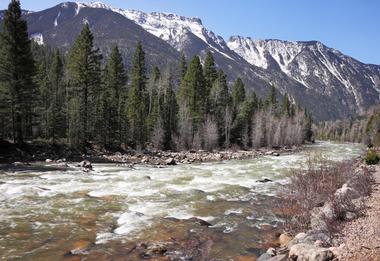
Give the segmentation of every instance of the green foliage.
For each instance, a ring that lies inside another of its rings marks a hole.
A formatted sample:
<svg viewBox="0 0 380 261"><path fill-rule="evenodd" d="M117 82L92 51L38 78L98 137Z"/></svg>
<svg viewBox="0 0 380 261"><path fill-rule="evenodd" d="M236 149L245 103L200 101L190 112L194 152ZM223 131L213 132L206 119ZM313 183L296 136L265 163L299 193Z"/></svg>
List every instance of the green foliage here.
<svg viewBox="0 0 380 261"><path fill-rule="evenodd" d="M70 118L70 115L75 115L80 117L77 130L69 130L69 133L79 135L79 137L70 137L70 141L78 141L78 143L70 144L74 146L84 146L90 139L99 138L100 133L96 130L101 126L101 69L101 56L98 49L94 48L93 41L93 36L87 23L86 24L70 50L68 60L69 95L68 100L77 99L74 103L76 106L79 101L79 106L71 107L73 103L69 102L69 111L74 110L80 110L76 112L69 112L69 123L77 119ZM74 127L72 124L68 127Z"/></svg>
<svg viewBox="0 0 380 261"><path fill-rule="evenodd" d="M131 85L128 96L128 104L127 106L128 120L131 132L131 145L143 147L147 139L147 126L146 121L148 114L148 108L147 104L148 98L146 87L146 83L147 79L146 77L145 56L141 43L138 43L133 59L132 63L131 80Z"/></svg>
<svg viewBox="0 0 380 261"><path fill-rule="evenodd" d="M187 70L187 63L185 55L182 52L181 54L179 64L179 77L181 82L184 78L186 74Z"/></svg>
<svg viewBox="0 0 380 261"><path fill-rule="evenodd" d="M226 124L228 123L226 120L226 114L230 107L232 102L232 99L228 89L227 78L223 71L219 70L216 80L215 80L211 89L210 94L209 100L210 112L209 112L216 121L218 127L219 141L220 147L226 140L227 133L226 132Z"/></svg>
<svg viewBox="0 0 380 261"><path fill-rule="evenodd" d="M125 123L126 114L124 115L126 103L125 101L126 97L126 88L127 76L125 72L123 61L120 53L118 47L114 47L111 52L110 56L105 67L103 75L103 83L102 104L101 108L102 114L102 121L101 128L103 132L102 138L102 142L106 147L121 146L122 141L126 139L122 124Z"/></svg>
<svg viewBox="0 0 380 261"><path fill-rule="evenodd" d="M173 87L172 78L168 72L161 80L161 93L159 101L160 107L160 117L164 134L162 143L164 149L168 150L174 148L173 141L173 136L177 134L177 124L178 106L175 92Z"/></svg>
<svg viewBox="0 0 380 261"><path fill-rule="evenodd" d="M267 146L297 145L312 137L311 124L311 117L301 109L295 110L295 105L291 104L287 94L283 98L282 107L277 106L277 94L273 85L267 98L262 100L253 92L247 91L241 78L235 79L230 91L226 74L221 70L217 71L217 66L211 52L206 54L203 67L199 56L194 56L188 65L183 53L180 58L178 72L172 75L173 68L167 68L161 73L160 68L153 66L151 72L147 73L145 61L145 54L141 43L137 44L132 60L130 72L126 72L120 50L115 46L111 51L106 62L102 65L102 57L99 51L94 45L94 38L87 23L65 56L58 51L44 45L31 44L28 38L26 24L21 18L21 11L18 1L12 1L5 16L4 31L0 35L0 117L1 123L0 138L12 138L17 142L22 143L24 137L41 138L51 143L67 142L78 151L85 152L88 146L95 145L103 148L116 149L132 147L139 149L152 148L169 150L178 149L205 149L210 150L233 146L244 148ZM368 124L371 134L377 125L375 119ZM35 70L33 55L36 59L37 70Z"/></svg>
<svg viewBox="0 0 380 261"><path fill-rule="evenodd" d="M373 150L369 150L367 153L367 154L364 158L365 163L368 165L373 165L378 164L380 160L380 156Z"/></svg>
<svg viewBox="0 0 380 261"><path fill-rule="evenodd" d="M278 103L277 100L277 94L275 86L272 84L271 83L271 88L268 94L267 100L266 101L266 105L272 108L273 108L274 112L277 108Z"/></svg>
<svg viewBox="0 0 380 261"><path fill-rule="evenodd" d="M1 84L5 90L2 94L2 99L9 105L8 109L5 113L12 121L12 136L15 142L22 144L26 135L31 137L32 132L33 112L32 108L34 107L37 93L33 80L35 69L34 59L31 50L31 43L28 36L27 23L22 18L22 13L19 0L12 0L9 5L7 10L4 15L2 30L0 34L0 41L1 45L0 52L0 80Z"/></svg>
<svg viewBox="0 0 380 261"><path fill-rule="evenodd" d="M197 129L202 121L205 115L206 111L207 95L207 91L205 87L205 80L203 74L203 70L198 56L194 56L189 66L185 76L181 83L179 90L178 97L179 104L185 107L189 114L193 125L194 129Z"/></svg>
<svg viewBox="0 0 380 261"><path fill-rule="evenodd" d="M215 80L217 79L218 75L216 68L214 59L210 51L209 51L206 56L203 69L204 73L204 77L205 81L206 92L209 93Z"/></svg>
<svg viewBox="0 0 380 261"><path fill-rule="evenodd" d="M238 108L245 99L246 94L245 91L245 87L243 82L239 77L235 82L232 88L232 100L233 106L235 109L239 109Z"/></svg>

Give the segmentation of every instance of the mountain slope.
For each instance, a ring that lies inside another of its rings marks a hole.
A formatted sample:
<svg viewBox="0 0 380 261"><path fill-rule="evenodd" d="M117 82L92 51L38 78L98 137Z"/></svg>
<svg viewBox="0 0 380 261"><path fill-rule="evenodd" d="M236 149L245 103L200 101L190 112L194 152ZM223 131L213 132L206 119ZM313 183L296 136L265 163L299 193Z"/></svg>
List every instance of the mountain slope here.
<svg viewBox="0 0 380 261"><path fill-rule="evenodd" d="M113 8L100 2L88 3L75 3L67 2L39 12L24 14L29 26L30 37L41 44L45 43L67 50L71 45L85 23L89 23L95 37L95 43L106 56L117 43L122 53L127 65L129 65L137 41L141 41L147 54L147 64L152 65L157 65L163 68L169 67L176 68L180 51L190 59L193 55L199 55L203 59L208 51L213 53L217 66L227 73L230 82L238 77L242 78L248 88L254 90L261 96L266 95L270 88L270 84L274 84L282 94L288 93L291 99L307 108L317 119L326 120L355 116L379 101L380 85L380 66L363 64L333 49L329 48L318 42L289 42L277 40L252 40L251 38L233 37L226 43L222 37L218 36L204 26L199 18L189 18L173 14L152 12L148 14L140 11Z"/></svg>
<svg viewBox="0 0 380 261"><path fill-rule="evenodd" d="M134 21L149 32L166 41L173 47L189 56L198 55L204 57L207 50L212 52L219 67L226 71L230 78L242 77L247 85L264 95L268 88L268 83L274 83L282 93L288 92L293 99L301 103L321 119L343 118L362 113L370 106L379 101L379 79L378 66L367 66L333 49L328 48L318 42L290 42L274 40L262 41L248 38L232 37L227 44L222 37L216 35L203 26L202 21L198 18L189 18L173 14L152 12L148 14L140 11L116 9L103 5L103 7L117 12Z"/></svg>
<svg viewBox="0 0 380 261"><path fill-rule="evenodd" d="M71 45L79 34L85 23L88 23L94 35L95 45L100 48L103 54L108 55L113 46L118 45L121 51L127 65L129 65L137 42L141 41L147 56L147 60L148 64L156 64L164 68L168 66L174 66L177 62L179 55L177 51L164 41L147 32L142 28L123 16L119 14L103 8L90 8L80 4L67 2L45 10L25 15L28 24L30 36L47 44L67 50Z"/></svg>
<svg viewBox="0 0 380 261"><path fill-rule="evenodd" d="M353 114L358 113L364 113L369 106L379 102L380 86L380 66L364 64L334 49L327 47L321 43L316 41L304 42L291 42L276 40L254 40L250 38L236 37L231 37L228 43L228 46L251 64L263 68L281 71L293 79L303 84L306 88L315 90L322 95L329 96L336 96L341 105L347 107L348 112Z"/></svg>

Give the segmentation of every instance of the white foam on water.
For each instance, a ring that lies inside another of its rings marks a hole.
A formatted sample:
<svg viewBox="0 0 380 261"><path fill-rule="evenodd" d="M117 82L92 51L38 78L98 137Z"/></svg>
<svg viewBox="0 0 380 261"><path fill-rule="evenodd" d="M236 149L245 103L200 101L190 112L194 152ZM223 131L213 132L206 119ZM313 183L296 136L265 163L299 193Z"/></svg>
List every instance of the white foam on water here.
<svg viewBox="0 0 380 261"><path fill-rule="evenodd" d="M106 233L98 233L96 236L96 240L95 244L104 244L111 240L115 238L115 234L108 232L104 232Z"/></svg>
<svg viewBox="0 0 380 261"><path fill-rule="evenodd" d="M242 214L243 210L244 209L238 208L240 209L229 209L224 212L224 215L228 215L226 216L233 214Z"/></svg>
<svg viewBox="0 0 380 261"><path fill-rule="evenodd" d="M137 231L138 230L146 227L152 224L151 217L145 215L140 213L134 212L127 212L125 213L124 213L118 218L117 222L119 226L115 230L114 232L119 235L127 235Z"/></svg>

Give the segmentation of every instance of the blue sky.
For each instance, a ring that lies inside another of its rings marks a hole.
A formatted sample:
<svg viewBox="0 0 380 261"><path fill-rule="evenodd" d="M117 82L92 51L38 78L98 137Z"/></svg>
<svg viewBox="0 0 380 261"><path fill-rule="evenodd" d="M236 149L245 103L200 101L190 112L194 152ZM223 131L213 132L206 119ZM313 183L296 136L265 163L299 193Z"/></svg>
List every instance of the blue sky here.
<svg viewBox="0 0 380 261"><path fill-rule="evenodd" d="M374 0L185 0L103 0L103 2L116 7L146 11L160 11L171 12L186 16L200 17L207 28L222 36L227 40L229 36L236 35L249 36L253 38L264 39L270 38L286 40L319 40L325 44L366 63L380 64L380 0ZM50 7L61 2L56 0L21 0L22 8L37 11ZM9 0L0 0L0 9L6 8Z"/></svg>

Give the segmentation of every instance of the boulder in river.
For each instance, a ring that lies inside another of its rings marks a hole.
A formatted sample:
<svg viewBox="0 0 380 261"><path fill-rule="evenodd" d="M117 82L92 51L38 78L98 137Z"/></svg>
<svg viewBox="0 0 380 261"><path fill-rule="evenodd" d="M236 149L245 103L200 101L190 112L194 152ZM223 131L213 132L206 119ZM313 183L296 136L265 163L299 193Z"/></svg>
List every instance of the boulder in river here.
<svg viewBox="0 0 380 261"><path fill-rule="evenodd" d="M91 162L87 160L83 160L85 161L80 162L78 166L82 168L83 171L87 172L93 170L93 168Z"/></svg>
<svg viewBox="0 0 380 261"><path fill-rule="evenodd" d="M274 181L268 178L263 178L265 179L257 180L257 182L262 183L266 183Z"/></svg>
<svg viewBox="0 0 380 261"><path fill-rule="evenodd" d="M168 165L176 165L176 162L174 158L169 158L165 160L165 164Z"/></svg>
<svg viewBox="0 0 380 261"><path fill-rule="evenodd" d="M206 226L208 227L213 225L208 222L204 220L200 219L196 217L191 217L193 218L187 219L190 221L200 225L201 226Z"/></svg>

